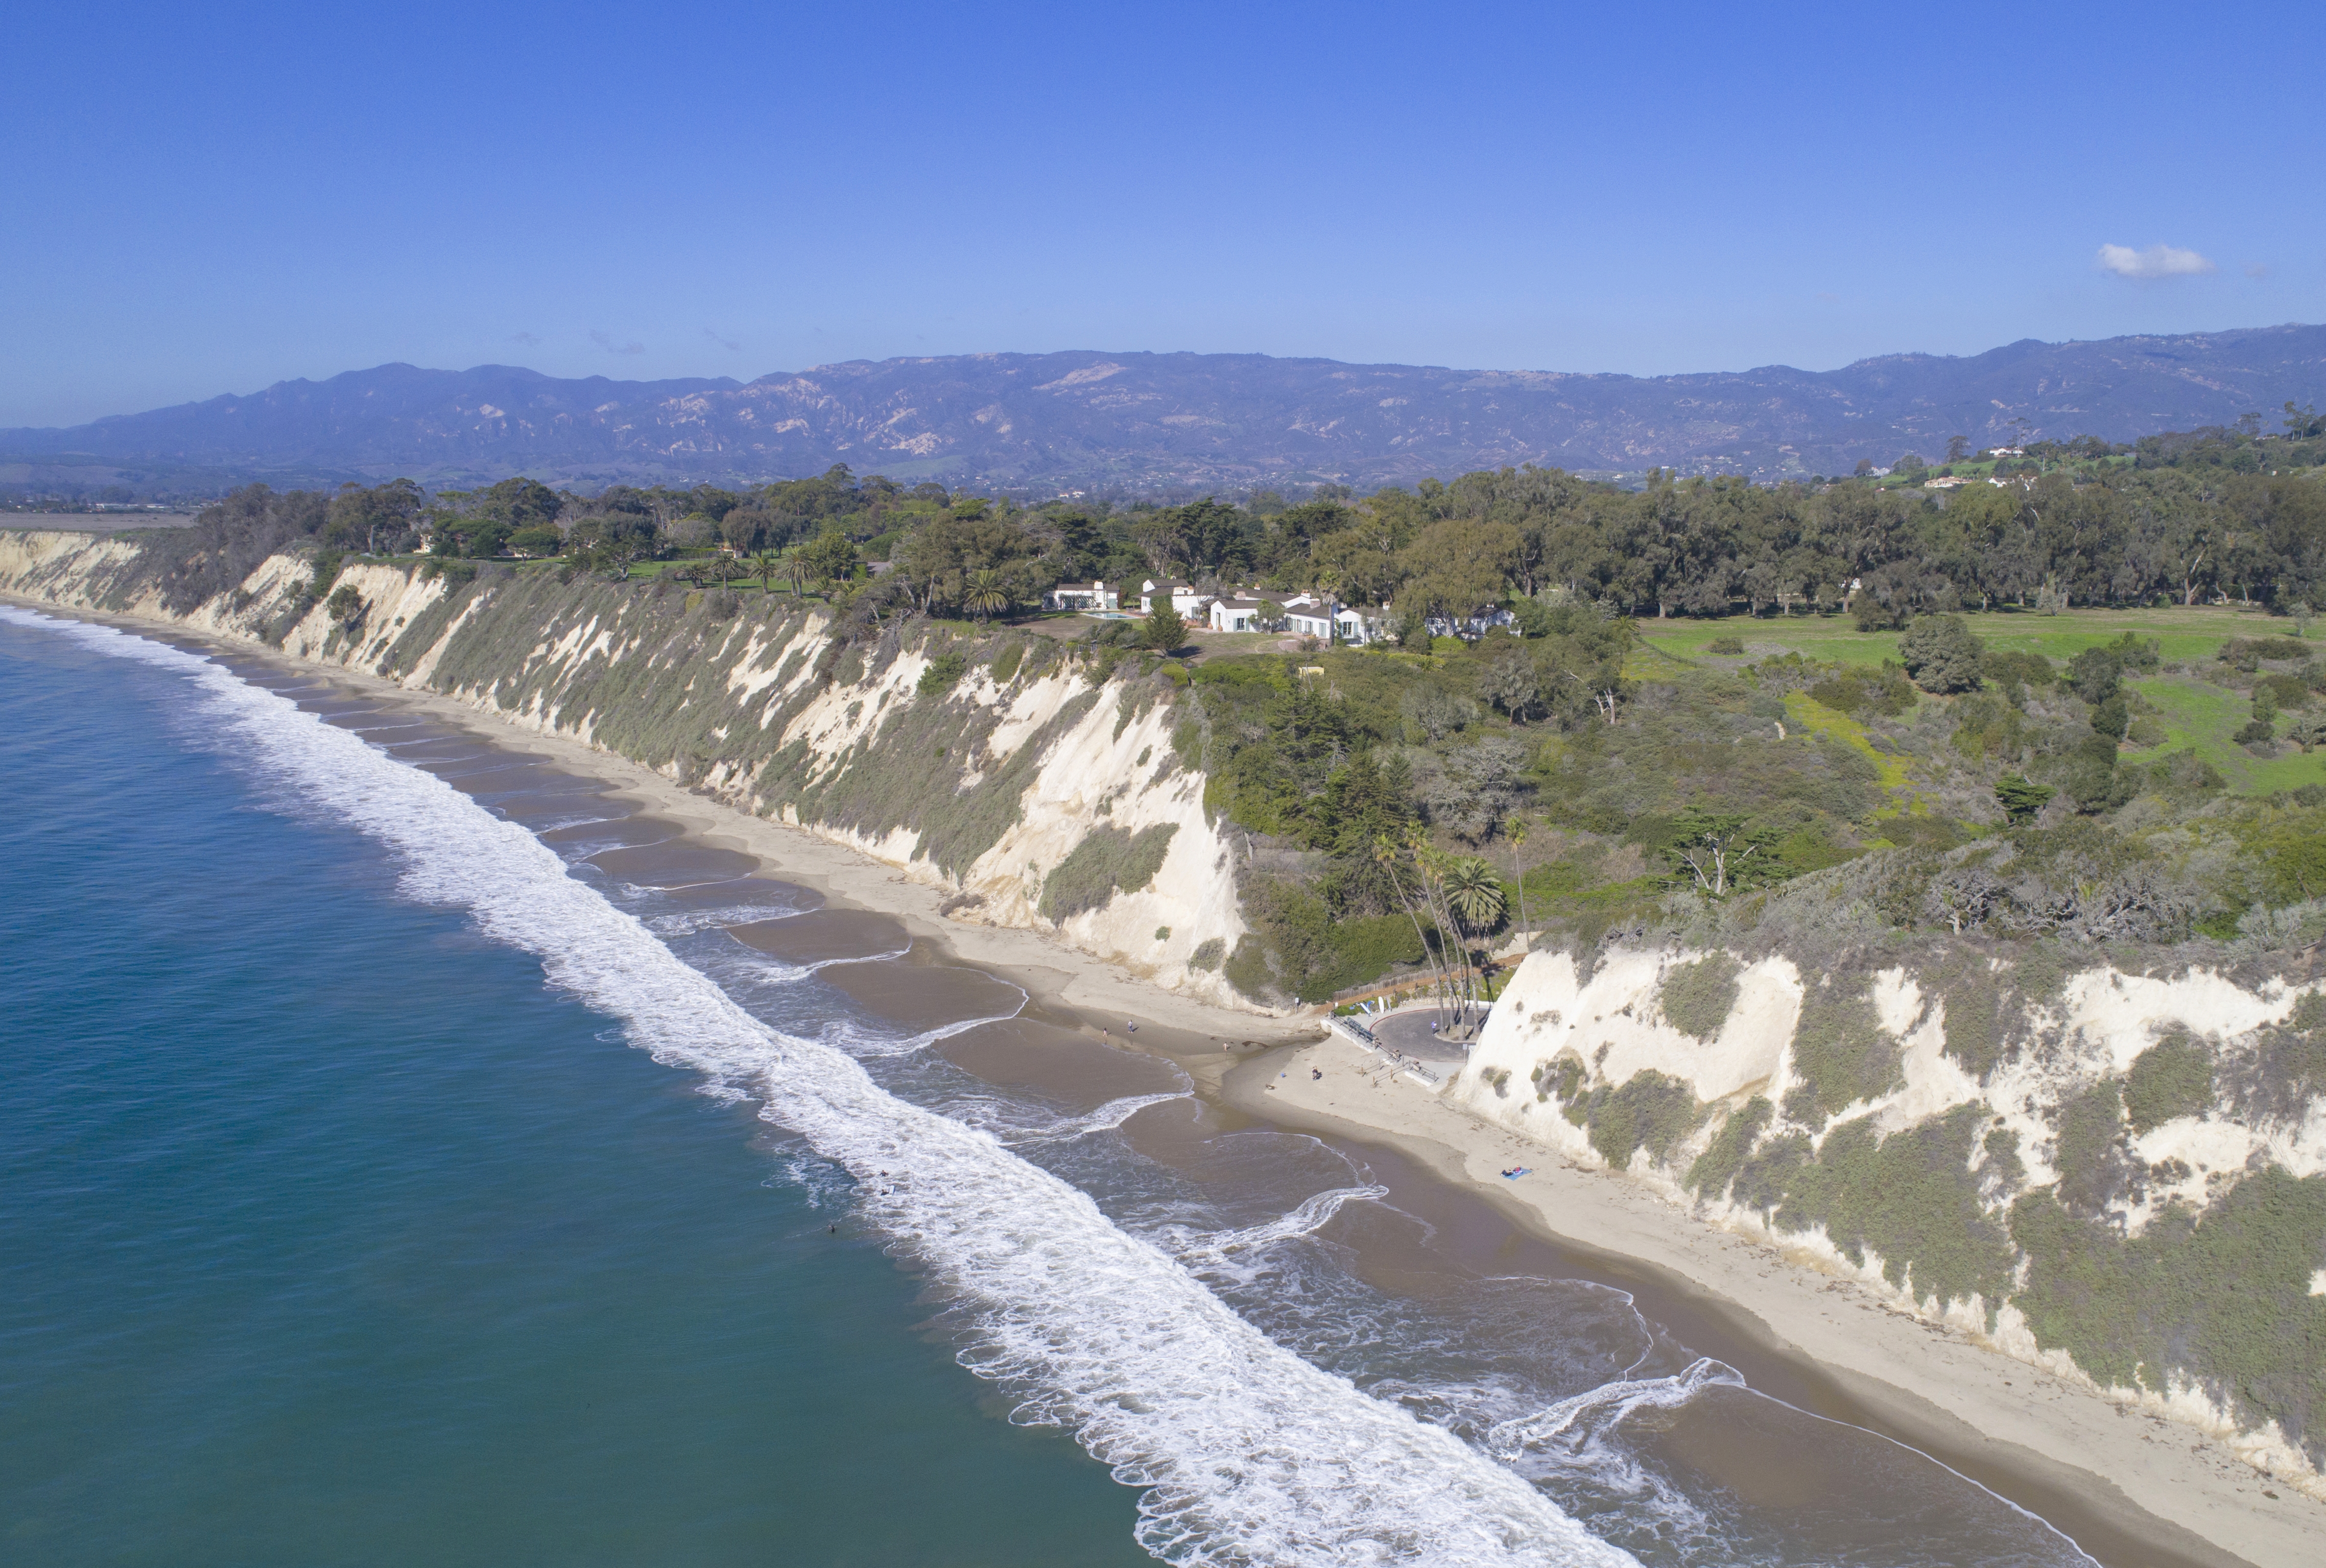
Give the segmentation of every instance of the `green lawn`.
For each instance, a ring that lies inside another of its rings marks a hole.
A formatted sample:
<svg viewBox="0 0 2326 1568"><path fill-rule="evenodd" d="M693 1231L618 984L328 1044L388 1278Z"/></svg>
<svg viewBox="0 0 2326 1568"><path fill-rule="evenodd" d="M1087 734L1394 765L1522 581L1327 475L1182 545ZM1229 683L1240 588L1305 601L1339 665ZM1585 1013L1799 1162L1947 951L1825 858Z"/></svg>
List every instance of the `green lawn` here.
<svg viewBox="0 0 2326 1568"><path fill-rule="evenodd" d="M2124 754L2127 761L2147 761L2182 748L2191 748L2220 772L2237 793L2264 794L2326 781L2326 754L2290 752L2274 758L2257 758L2230 738L2251 717L2250 701L2244 694L2191 678L2162 676L2135 681L2133 687L2163 714L2167 738L2163 745L2138 753L2127 748ZM2281 716L2281 734L2289 725Z"/></svg>
<svg viewBox="0 0 2326 1568"><path fill-rule="evenodd" d="M2115 640L2126 631L2157 641L2163 659L2204 668L2223 643L2234 636L2294 636L2293 621L2233 607L2070 611L2052 617L2015 610L1964 616L1967 624L1993 648L2039 653L2061 663L2080 650ZM1640 622L1644 638L1626 668L1633 679L1669 679L1684 670L1717 670L1790 649L1820 660L1871 666L1896 657L1897 633L1861 634L1846 616ZM2230 738L2251 717L2249 698L2197 676L2157 675L2131 683L2162 714L2167 738L2158 747L2124 752L2126 761L2145 762L2189 747L2215 767L2238 793L2264 794L2326 781L2326 752L2257 758ZM1836 726L1797 692L1792 716L1827 729L1852 743L1846 720ZM1737 637L1746 647L1744 659L1707 654L1705 645L1720 637ZM1912 792L1885 767L1883 785L1913 809Z"/></svg>
<svg viewBox="0 0 2326 1568"><path fill-rule="evenodd" d="M2058 662L2129 631L2158 641L2163 658L2176 661L2206 659L2231 636L2293 636L2293 621L2234 607L2195 607L2187 608L2075 609L2051 616L2014 609L1962 617L1977 636L1997 649L2042 653ZM1642 618L1642 647L1629 673L1648 678L1706 660L1705 645L1722 636L1743 641L1752 659L1773 651L1797 650L1804 656L1872 666L1895 657L1899 633L1859 633L1849 617L1834 615L1660 621Z"/></svg>

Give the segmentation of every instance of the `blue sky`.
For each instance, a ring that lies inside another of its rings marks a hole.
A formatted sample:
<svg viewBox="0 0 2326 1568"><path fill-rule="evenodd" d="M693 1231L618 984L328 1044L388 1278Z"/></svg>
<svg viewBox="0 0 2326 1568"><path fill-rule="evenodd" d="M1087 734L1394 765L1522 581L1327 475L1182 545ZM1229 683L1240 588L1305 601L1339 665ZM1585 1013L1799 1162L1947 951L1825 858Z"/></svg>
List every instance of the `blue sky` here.
<svg viewBox="0 0 2326 1568"><path fill-rule="evenodd" d="M1974 353L2004 342L2326 320L2326 177L2314 114L2326 47L2314 7L2044 6L1069 5L146 5L15 0L0 26L13 70L0 106L0 425L62 423L395 360L440 366L514 362L561 375L749 376L851 357L1072 348L1261 352L1348 359L1648 374L1786 363L1819 369L1893 350Z"/></svg>

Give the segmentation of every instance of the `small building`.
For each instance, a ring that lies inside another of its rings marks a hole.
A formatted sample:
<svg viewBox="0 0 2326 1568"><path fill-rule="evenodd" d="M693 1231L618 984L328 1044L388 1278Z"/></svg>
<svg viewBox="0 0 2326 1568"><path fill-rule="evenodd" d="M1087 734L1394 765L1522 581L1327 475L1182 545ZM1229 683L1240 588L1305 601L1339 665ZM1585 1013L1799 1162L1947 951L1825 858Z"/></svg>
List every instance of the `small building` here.
<svg viewBox="0 0 2326 1568"><path fill-rule="evenodd" d="M1046 596L1047 608L1065 610L1119 610L1121 589L1109 588L1102 580L1087 582L1069 582L1057 584Z"/></svg>
<svg viewBox="0 0 2326 1568"><path fill-rule="evenodd" d="M1335 617L1337 607L1313 595L1302 594L1282 603L1288 629L1297 635L1323 641L1336 640Z"/></svg>
<svg viewBox="0 0 2326 1568"><path fill-rule="evenodd" d="M1312 590L1303 591L1274 601L1281 612L1281 624L1294 634L1326 640L1333 636L1332 617L1336 607L1329 596Z"/></svg>
<svg viewBox="0 0 2326 1568"><path fill-rule="evenodd" d="M1450 636L1475 642L1483 637L1489 630L1515 624L1515 615L1506 607L1493 607L1465 617L1432 616L1426 617L1426 624L1432 636Z"/></svg>
<svg viewBox="0 0 2326 1568"><path fill-rule="evenodd" d="M1387 607L1371 608L1337 607L1334 613L1333 625L1337 639L1345 645L1366 646L1394 639L1393 614Z"/></svg>
<svg viewBox="0 0 2326 1568"><path fill-rule="evenodd" d="M1208 621L1211 630L1224 632L1246 632L1265 630L1268 608L1262 601L1253 598L1239 597L1214 599L1210 602Z"/></svg>
<svg viewBox="0 0 2326 1568"><path fill-rule="evenodd" d="M1149 580L1141 584L1140 605L1142 613L1152 613L1158 600L1168 600L1169 607L1185 619L1200 619L1208 598L1192 585L1183 582L1163 582Z"/></svg>

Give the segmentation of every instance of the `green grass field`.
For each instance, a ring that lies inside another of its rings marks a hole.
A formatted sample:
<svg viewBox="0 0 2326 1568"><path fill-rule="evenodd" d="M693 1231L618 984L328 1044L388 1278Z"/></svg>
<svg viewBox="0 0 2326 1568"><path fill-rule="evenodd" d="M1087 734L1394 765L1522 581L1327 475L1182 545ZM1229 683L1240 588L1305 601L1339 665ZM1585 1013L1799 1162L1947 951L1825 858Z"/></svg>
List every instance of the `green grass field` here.
<svg viewBox="0 0 2326 1568"><path fill-rule="evenodd" d="M2157 641L2163 659L2203 668L2232 636L2294 636L2293 621L2232 606L2116 610L2085 609L2048 616L2018 610L1964 615L1965 621L1991 648L2041 654L2061 663L2083 649L2113 641L2127 631ZM1718 670L1787 651L1847 664L1875 666L1897 656L1898 633L1860 633L1847 617L1810 617L1638 622L1644 636L1626 671L1636 680L1670 679L1686 670ZM2160 712L2167 738L2160 746L2125 751L2126 761L2147 761L2189 747L2219 770L2236 793L2263 794L2326 781L2326 752L2257 758L2230 738L2251 715L2247 696L2197 676L2155 675L2131 683ZM1746 647L1744 657L1709 655L1705 645L1721 637L1737 637Z"/></svg>
<svg viewBox="0 0 2326 1568"><path fill-rule="evenodd" d="M2208 660L2232 636L2294 636L2292 620L2236 607L2196 607L2185 608L2073 609L2054 616L2012 609L1962 616L1974 633L1996 649L2041 653L2061 662L2085 648L2114 640L2126 631L2158 641L2162 656L2169 661ZM1653 677L1660 655L1685 663L1705 661L1704 645L1720 637L1736 637L1746 645L1748 658L1794 649L1809 657L1873 666L1897 656L1898 633L1860 633L1847 616L1832 615L1663 621L1642 618L1642 653L1633 674Z"/></svg>
<svg viewBox="0 0 2326 1568"><path fill-rule="evenodd" d="M2266 794L2326 781L2326 754L2290 751L2273 758L2256 757L2230 738L2251 715L2249 700L2244 694L2185 677L2162 676L2131 682L2139 694L2160 711L2168 736L2162 745L2137 752L2128 747L2123 754L2127 761L2149 761L2176 750L2191 748L2219 771L2237 793ZM2283 735L2288 724L2282 717L2277 728Z"/></svg>

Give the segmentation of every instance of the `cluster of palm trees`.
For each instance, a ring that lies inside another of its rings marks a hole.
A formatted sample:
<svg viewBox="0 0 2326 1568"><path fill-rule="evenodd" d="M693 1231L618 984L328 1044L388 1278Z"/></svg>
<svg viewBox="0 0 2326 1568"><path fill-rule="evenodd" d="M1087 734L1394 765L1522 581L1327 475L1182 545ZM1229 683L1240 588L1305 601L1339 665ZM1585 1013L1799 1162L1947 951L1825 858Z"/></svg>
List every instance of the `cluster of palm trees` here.
<svg viewBox="0 0 2326 1568"><path fill-rule="evenodd" d="M688 564L679 572L698 586L723 586L731 581L758 578L763 592L771 593L775 580L786 580L794 598L804 597L808 581L824 580L800 550L779 551L764 545L747 556L721 553Z"/></svg>
<svg viewBox="0 0 2326 1568"><path fill-rule="evenodd" d="M1409 827L1402 840L1384 833L1375 843L1375 854L1421 942L1439 1001L1441 1027L1462 1025L1485 1000L1485 973L1472 953L1469 937L1490 931L1502 919L1505 907L1505 889L1497 869L1482 856L1452 854L1432 846L1418 827ZM1424 922L1454 940L1430 947Z"/></svg>

